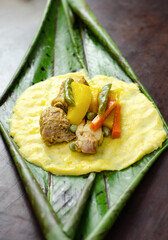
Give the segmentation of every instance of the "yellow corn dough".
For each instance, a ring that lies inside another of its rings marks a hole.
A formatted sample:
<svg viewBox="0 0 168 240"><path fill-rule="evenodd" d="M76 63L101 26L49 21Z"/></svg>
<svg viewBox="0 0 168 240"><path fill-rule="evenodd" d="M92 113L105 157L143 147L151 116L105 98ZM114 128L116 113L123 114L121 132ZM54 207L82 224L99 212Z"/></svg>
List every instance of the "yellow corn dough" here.
<svg viewBox="0 0 168 240"><path fill-rule="evenodd" d="M105 138L101 146L99 146L97 154L91 155L70 151L68 143L61 143L48 147L42 140L40 133L39 121L40 115L44 108L48 107L59 91L62 81L70 77L74 79L78 79L85 75L84 71L71 73L65 75L53 77L45 81L36 84L28 88L19 98L16 103L11 120L11 126L10 133L20 148L20 152L26 160L37 165L54 174L76 175L80 175L92 172L99 172L105 170L120 170L127 167L140 159L147 154L162 146L163 141L166 139L166 133L163 128L163 124L159 115L151 102L139 90L138 86L132 83L128 84L113 77L101 76L95 76L92 80L88 80L90 85L100 87L112 82L112 90L120 89L121 119L121 137L118 139L113 139L110 137Z"/></svg>

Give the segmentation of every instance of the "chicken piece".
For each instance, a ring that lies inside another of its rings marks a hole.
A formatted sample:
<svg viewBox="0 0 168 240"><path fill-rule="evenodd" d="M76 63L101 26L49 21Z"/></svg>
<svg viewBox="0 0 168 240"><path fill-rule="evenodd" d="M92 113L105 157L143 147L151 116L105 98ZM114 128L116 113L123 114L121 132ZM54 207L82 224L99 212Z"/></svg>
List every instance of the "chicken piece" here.
<svg viewBox="0 0 168 240"><path fill-rule="evenodd" d="M89 132L93 135L95 135L93 136L97 139L99 146L102 142L103 140L103 132L101 127L96 130L97 131L94 131L90 129L91 121L88 120L86 125L84 127L83 131L85 132Z"/></svg>
<svg viewBox="0 0 168 240"><path fill-rule="evenodd" d="M86 125L84 121L83 120L82 122L78 127L76 132L77 140L75 143L75 145L76 151L90 154L94 154L97 152L98 146L102 142L103 138L103 135L102 128L100 128L96 131L92 131L90 128L91 121L87 121Z"/></svg>
<svg viewBox="0 0 168 240"><path fill-rule="evenodd" d="M61 85L60 90L56 98L53 99L51 103L51 106L55 107L60 108L67 113L68 108L68 104L66 102L64 98L64 85L65 81L63 81Z"/></svg>
<svg viewBox="0 0 168 240"><path fill-rule="evenodd" d="M83 133L80 137L75 143L75 147L76 151L90 154L95 154L97 152L98 146L98 141L96 139L91 133L87 132L83 132Z"/></svg>
<svg viewBox="0 0 168 240"><path fill-rule="evenodd" d="M83 129L85 124L85 120L83 120L78 126L76 132L76 134L77 138L81 136L83 132Z"/></svg>
<svg viewBox="0 0 168 240"><path fill-rule="evenodd" d="M70 122L67 118L66 114L65 113L62 109L54 107L50 106L52 107L49 107L44 110L43 111L40 117L40 131L43 141L48 145L53 145L57 143L64 142L69 142L74 139L75 139L76 135L70 131Z"/></svg>

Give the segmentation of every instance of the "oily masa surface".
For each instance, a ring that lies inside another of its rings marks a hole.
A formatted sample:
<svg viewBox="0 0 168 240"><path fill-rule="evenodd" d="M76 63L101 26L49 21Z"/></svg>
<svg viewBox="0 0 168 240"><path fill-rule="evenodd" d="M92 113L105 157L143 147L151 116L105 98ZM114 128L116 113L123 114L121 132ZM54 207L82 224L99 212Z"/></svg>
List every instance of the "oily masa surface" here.
<svg viewBox="0 0 168 240"><path fill-rule="evenodd" d="M151 102L139 90L137 85L132 83L129 84L112 77L100 76L96 76L88 83L93 86L99 86L101 87L108 83L112 83L112 90L120 90L121 118L121 136L119 139L105 138L102 145L98 147L98 152L94 155L89 155L76 152L72 152L69 148L69 144L63 143L48 147L42 140L40 133L39 121L40 115L44 108L49 106L53 98L55 98L59 91L62 81L69 77L76 79L81 78L81 76L85 75L84 71L74 73L70 73L65 75L53 77L45 81L36 84L28 88L19 98L16 103L11 120L10 119L11 125L10 133L20 148L20 151L26 160L37 165L42 167L42 168L55 174L78 175L85 174L91 172L99 172L105 170L120 170L127 167L140 159L147 154L162 146L163 141L166 139L166 133L163 128L163 124L158 113Z"/></svg>

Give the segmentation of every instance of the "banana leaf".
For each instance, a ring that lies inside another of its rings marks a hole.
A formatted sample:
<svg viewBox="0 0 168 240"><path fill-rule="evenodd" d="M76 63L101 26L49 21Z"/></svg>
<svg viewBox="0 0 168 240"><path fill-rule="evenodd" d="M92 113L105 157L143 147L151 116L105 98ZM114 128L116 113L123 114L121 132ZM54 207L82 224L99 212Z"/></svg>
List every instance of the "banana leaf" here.
<svg viewBox="0 0 168 240"><path fill-rule="evenodd" d="M20 156L17 150L18 148L10 137L8 132L9 128L7 121L10 117L17 98L26 88L35 83L42 81L51 76L62 74L84 68L90 76L101 74L109 76L114 76L124 81L129 82L133 81L138 83L142 92L153 102L150 96L142 85L133 71L107 33L101 26L92 12L83 0L69 0L70 6L75 13L75 16L71 11L66 0L59 1L53 0L48 1L42 23L30 49L13 79L2 96L0 101L1 107L0 119L2 123L0 129L8 145L19 173L41 226L46 239L88 239L102 239L112 225L127 200L131 195L133 191L149 168L160 154L168 145L167 139L161 148L146 156L136 164L122 171L105 172L96 174L96 179L94 173L84 176L77 177L65 176L55 176L29 163ZM166 131L168 127L162 117Z"/></svg>
<svg viewBox="0 0 168 240"><path fill-rule="evenodd" d="M91 195L83 215L77 235L77 239L102 239L114 222L122 209L127 200L131 195L135 188L153 163L157 158L168 146L168 138L163 144L162 148L157 150L152 153L147 155L134 165L121 171L105 172L97 174L92 190ZM153 100L148 93L135 74L132 69L106 31L105 31L96 18L84 0L68 0L70 5L75 13L79 16L85 24L82 28L81 32L82 32L83 45L85 56L86 66L87 66L90 77L100 74L116 77L126 82L136 82L141 90L155 106L159 113L163 121L165 130L168 131L168 128L165 122Z"/></svg>

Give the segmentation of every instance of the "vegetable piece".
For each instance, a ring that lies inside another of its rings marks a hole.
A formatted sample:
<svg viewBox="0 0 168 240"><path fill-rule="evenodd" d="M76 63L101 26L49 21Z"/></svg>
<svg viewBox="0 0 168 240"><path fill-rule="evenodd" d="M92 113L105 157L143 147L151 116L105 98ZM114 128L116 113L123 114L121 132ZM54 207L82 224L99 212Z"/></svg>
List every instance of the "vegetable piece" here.
<svg viewBox="0 0 168 240"><path fill-rule="evenodd" d="M70 127L70 131L74 133L76 133L77 127L77 125L71 125Z"/></svg>
<svg viewBox="0 0 168 240"><path fill-rule="evenodd" d="M75 104L74 98L73 97L71 84L74 80L71 78L67 78L69 79L66 79L64 86L64 98L68 105L70 105L74 106Z"/></svg>
<svg viewBox="0 0 168 240"><path fill-rule="evenodd" d="M76 151L75 142L71 142L69 145L70 150L72 151Z"/></svg>
<svg viewBox="0 0 168 240"><path fill-rule="evenodd" d="M73 96L75 101L75 106L70 106L68 107L68 111L67 118L70 120L71 124L78 125L79 125L86 114L89 108L91 101L91 94L90 87L88 86L74 81L71 85L72 89Z"/></svg>
<svg viewBox="0 0 168 240"><path fill-rule="evenodd" d="M104 137L106 137L110 136L111 131L110 130L109 128L105 127L103 127Z"/></svg>
<svg viewBox="0 0 168 240"><path fill-rule="evenodd" d="M116 106L114 116L114 121L112 131L112 138L119 138L121 134L120 119L120 114L121 106L120 104L116 104Z"/></svg>
<svg viewBox="0 0 168 240"><path fill-rule="evenodd" d="M88 112L86 116L88 120L92 121L95 117L97 115L93 112Z"/></svg>
<svg viewBox="0 0 168 240"><path fill-rule="evenodd" d="M103 85L102 90L99 95L98 100L99 105L98 112L99 115L102 116L104 115L108 102L108 95L111 88L112 84L108 84L104 86Z"/></svg>
<svg viewBox="0 0 168 240"><path fill-rule="evenodd" d="M108 116L103 123L103 126L108 128L111 129L112 129L114 118L114 111L112 111Z"/></svg>
<svg viewBox="0 0 168 240"><path fill-rule="evenodd" d="M110 129L112 129L113 125L114 117L114 112L113 110L105 120L103 123L103 126L108 127ZM109 93L109 97L116 99L116 104L119 103L120 93L121 95L121 89L117 88L119 89L116 89L111 91L110 89Z"/></svg>
<svg viewBox="0 0 168 240"><path fill-rule="evenodd" d="M90 86L91 94L91 103L89 109L91 111L97 114L98 110L98 98L100 91L101 93L101 88L99 87L94 87Z"/></svg>
<svg viewBox="0 0 168 240"><path fill-rule="evenodd" d="M108 100L108 104L104 114L103 116L97 115L93 120L90 126L91 129L95 131L100 127L101 127L103 123L107 117L114 108L116 105L116 100L113 98L109 98Z"/></svg>
<svg viewBox="0 0 168 240"><path fill-rule="evenodd" d="M108 127L110 129L112 129L113 125L114 117L114 112L113 110L105 120L103 123L103 126ZM118 89L114 89L109 91L109 97L116 99L116 104L119 103L120 93L121 95L121 90L119 87Z"/></svg>

